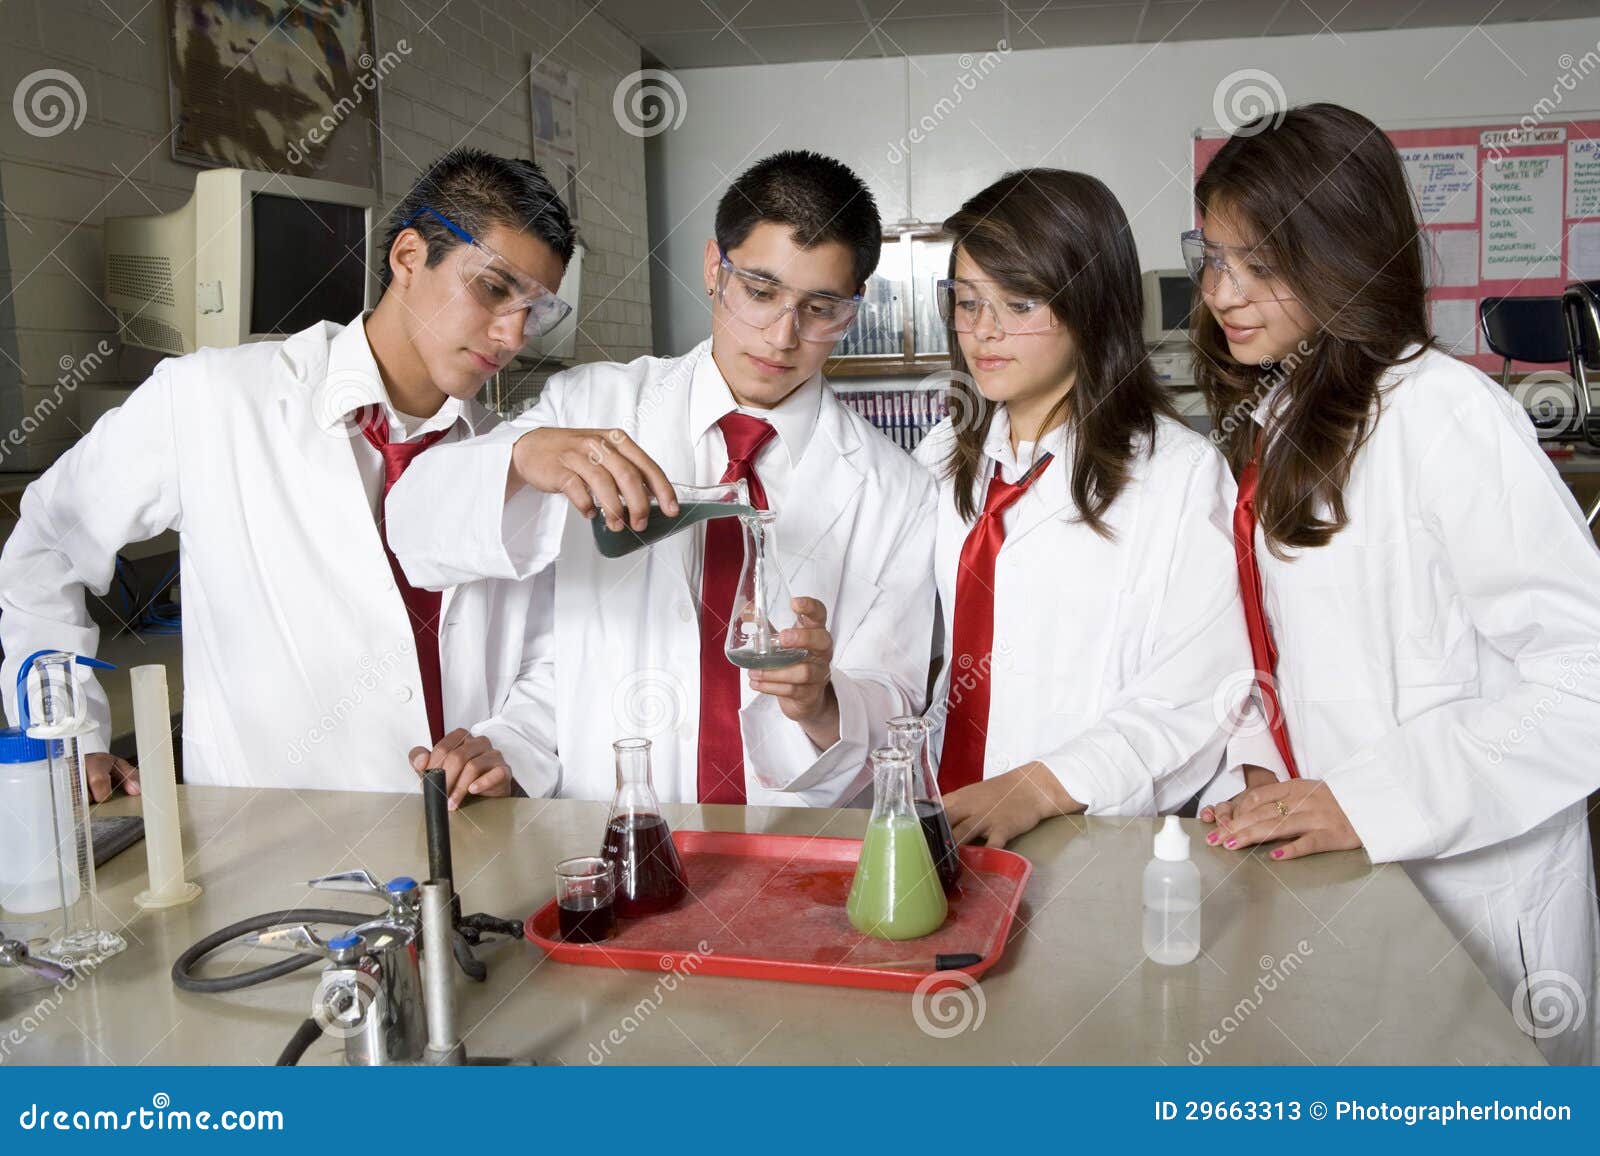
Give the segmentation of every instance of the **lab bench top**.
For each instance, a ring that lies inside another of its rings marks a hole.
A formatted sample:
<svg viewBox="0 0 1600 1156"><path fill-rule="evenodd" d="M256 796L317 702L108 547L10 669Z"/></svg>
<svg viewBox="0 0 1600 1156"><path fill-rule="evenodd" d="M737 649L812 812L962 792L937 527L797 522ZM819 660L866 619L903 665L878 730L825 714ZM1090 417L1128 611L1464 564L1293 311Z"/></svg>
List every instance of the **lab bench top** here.
<svg viewBox="0 0 1600 1156"><path fill-rule="evenodd" d="M1096 1063L1125 1064L1538 1064L1541 1057L1399 866L1372 867L1361 853L1326 854L1288 863L1207 847L1199 824L1186 820L1205 890L1200 958L1171 968L1145 961L1141 948L1141 879L1156 821L1071 817L1049 821L1012 846L1035 865L1006 954L961 1008L933 1006L911 994L692 974L666 985L661 974L556 963L528 943L507 940L480 950L490 975L482 985L457 978L468 1052L558 1064L981 1064ZM353 896L306 890L304 879L362 865L380 877L427 874L421 796L191 787L178 789L189 874L205 891L191 905L160 912L139 911L133 897L146 885L145 854L136 846L101 869L99 898L130 945L71 993L21 989L18 971L0 971L0 1028L30 1027L19 1046L0 1030L0 1062L29 1064L271 1064L310 1009L314 967L230 995L183 994L168 979L172 960L197 939L252 914L295 906L376 907ZM606 820L606 805L576 801L485 800L452 815L454 863L465 911L524 916L552 898L552 866L561 858L594 852ZM868 814L859 810L667 806L663 811L675 828L861 837ZM258 965L276 956L239 951L213 961L206 973ZM321 1039L302 1063L338 1063L341 1044ZM140 801L119 797L99 813L130 813Z"/></svg>

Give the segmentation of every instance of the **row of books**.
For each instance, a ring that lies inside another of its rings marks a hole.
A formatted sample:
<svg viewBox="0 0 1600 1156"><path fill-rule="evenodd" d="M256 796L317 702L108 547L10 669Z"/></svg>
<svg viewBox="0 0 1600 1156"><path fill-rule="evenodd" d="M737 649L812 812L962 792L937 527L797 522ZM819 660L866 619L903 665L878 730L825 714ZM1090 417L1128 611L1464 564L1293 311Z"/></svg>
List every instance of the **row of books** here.
<svg viewBox="0 0 1600 1156"><path fill-rule="evenodd" d="M941 389L888 389L838 390L839 398L869 421L899 446L909 452L915 449L925 435L947 415L946 393Z"/></svg>

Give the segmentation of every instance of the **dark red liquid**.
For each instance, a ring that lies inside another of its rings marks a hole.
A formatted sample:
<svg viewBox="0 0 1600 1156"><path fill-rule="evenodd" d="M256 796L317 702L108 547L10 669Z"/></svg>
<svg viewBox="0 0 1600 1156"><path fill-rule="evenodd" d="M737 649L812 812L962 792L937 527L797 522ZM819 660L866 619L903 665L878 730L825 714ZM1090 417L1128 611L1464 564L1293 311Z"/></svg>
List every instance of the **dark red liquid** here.
<svg viewBox="0 0 1600 1156"><path fill-rule="evenodd" d="M957 848L943 805L929 800L916 800L915 809L944 891L948 894L956 889L961 873L961 864Z"/></svg>
<svg viewBox="0 0 1600 1156"><path fill-rule="evenodd" d="M613 902L607 902L602 905L579 909L562 905L558 906L560 934L564 941L593 943L605 941L613 934L616 924L616 914Z"/></svg>
<svg viewBox="0 0 1600 1156"><path fill-rule="evenodd" d="M615 909L618 916L630 918L666 910L678 902L686 892L686 878L668 826L659 815L615 817L608 826L600 856L614 864L616 875Z"/></svg>

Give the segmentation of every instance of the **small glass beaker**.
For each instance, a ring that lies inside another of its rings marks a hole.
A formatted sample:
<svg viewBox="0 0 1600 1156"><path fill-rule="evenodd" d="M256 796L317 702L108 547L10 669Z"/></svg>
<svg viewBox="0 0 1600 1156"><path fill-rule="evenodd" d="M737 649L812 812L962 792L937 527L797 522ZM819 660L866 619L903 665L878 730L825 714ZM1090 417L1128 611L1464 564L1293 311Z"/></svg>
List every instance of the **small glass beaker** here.
<svg viewBox="0 0 1600 1156"><path fill-rule="evenodd" d="M616 926L615 900L615 876L611 862L599 857L588 856L566 859L555 865L556 891L561 938L570 942L596 943L606 940L613 934Z"/></svg>

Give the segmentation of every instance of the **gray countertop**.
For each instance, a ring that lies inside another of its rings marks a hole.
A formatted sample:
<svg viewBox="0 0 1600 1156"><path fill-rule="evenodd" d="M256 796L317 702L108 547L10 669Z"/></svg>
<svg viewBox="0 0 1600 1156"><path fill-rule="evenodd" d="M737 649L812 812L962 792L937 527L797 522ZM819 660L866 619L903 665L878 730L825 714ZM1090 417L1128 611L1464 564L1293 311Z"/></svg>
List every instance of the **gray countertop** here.
<svg viewBox="0 0 1600 1156"><path fill-rule="evenodd" d="M578 1065L594 1062L694 1064L927 1063L1298 1064L1539 1063L1539 1055L1399 866L1371 867L1359 852L1282 863L1207 847L1196 823L1188 822L1205 888L1201 958L1174 969L1144 961L1140 946L1140 875L1150 853L1154 821L1071 818L1051 821L1013 845L1035 865L1006 956L961 1003L935 1008L909 994L697 975L666 986L660 974L558 964L524 942L503 943L482 952L491 974L483 985L458 984L472 1052ZM131 945L73 992L22 991L17 972L0 973L0 1024L32 1026L0 1056L8 1063L103 1064L270 1064L308 1010L315 979L310 969L237 994L206 996L180 993L168 981L170 963L193 940L253 913L298 905L367 907L350 896L308 892L297 880L363 865L380 877L427 874L420 796L193 788L179 788L190 876L206 889L192 905L164 912L139 912L132 899L145 884L145 856L137 846L102 869L100 899ZM604 805L539 799L475 802L453 817L455 863L466 910L523 916L551 898L553 863L595 849L606 817ZM664 812L676 827L860 837L867 814L857 811L670 806ZM304 1062L334 1062L339 1045L323 1040ZM216 966L253 966L266 958L236 952ZM100 813L134 812L139 802L119 797Z"/></svg>

